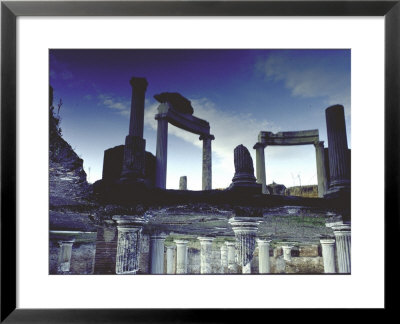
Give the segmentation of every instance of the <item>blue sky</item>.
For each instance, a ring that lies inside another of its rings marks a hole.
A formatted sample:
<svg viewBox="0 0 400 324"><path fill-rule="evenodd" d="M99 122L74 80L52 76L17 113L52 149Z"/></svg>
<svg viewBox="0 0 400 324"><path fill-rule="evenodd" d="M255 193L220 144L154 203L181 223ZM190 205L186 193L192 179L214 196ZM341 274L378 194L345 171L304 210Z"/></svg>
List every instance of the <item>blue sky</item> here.
<svg viewBox="0 0 400 324"><path fill-rule="evenodd" d="M230 185L234 173L233 150L239 144L245 145L252 155L255 167L255 152L252 148L260 131L287 131L319 129L321 139L328 145L326 133L325 108L334 104L342 104L345 108L348 143L351 149L350 50L50 50L50 83L54 89L54 105L62 98L63 103L60 113L63 136L84 160L84 167L89 176L89 181L93 182L101 178L104 150L123 143L128 132L131 92L129 81L132 76L145 77L149 84L146 92L144 137L146 141L146 150L156 154L156 122L154 118L158 104L152 95L164 92L178 92L192 101L195 116L207 120L215 137L212 144L213 174L213 188L224 188ZM316 172L315 151L312 145L305 146L267 147L265 151L267 183L274 181L287 186L317 184ZM167 188L178 189L179 177L185 174L188 178L188 189L201 191L201 176L202 144L197 135L185 132L169 124L167 176Z"/></svg>

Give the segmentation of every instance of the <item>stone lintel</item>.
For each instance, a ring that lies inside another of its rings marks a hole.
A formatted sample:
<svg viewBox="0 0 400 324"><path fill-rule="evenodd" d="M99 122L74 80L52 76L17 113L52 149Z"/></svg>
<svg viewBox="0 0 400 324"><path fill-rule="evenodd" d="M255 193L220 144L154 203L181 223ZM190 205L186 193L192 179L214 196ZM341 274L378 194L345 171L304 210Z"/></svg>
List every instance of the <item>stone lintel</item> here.
<svg viewBox="0 0 400 324"><path fill-rule="evenodd" d="M167 119L168 122L177 127L183 129L192 133L205 136L210 135L210 126L208 122L204 120L191 115L181 113L175 110L168 105L168 103L161 103L158 108L158 114L155 115L155 119Z"/></svg>
<svg viewBox="0 0 400 324"><path fill-rule="evenodd" d="M267 132L263 131L259 133L259 137L258 141L264 145L298 145L313 144L319 141L319 133L318 128L314 130L294 131L273 133L271 132Z"/></svg>

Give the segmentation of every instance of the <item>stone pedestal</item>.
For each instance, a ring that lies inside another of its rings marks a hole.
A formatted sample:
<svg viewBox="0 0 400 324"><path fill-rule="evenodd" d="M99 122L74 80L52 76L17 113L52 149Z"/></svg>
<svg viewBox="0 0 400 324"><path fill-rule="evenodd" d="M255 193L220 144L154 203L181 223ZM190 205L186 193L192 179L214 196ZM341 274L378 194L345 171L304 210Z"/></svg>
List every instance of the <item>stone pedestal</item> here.
<svg viewBox="0 0 400 324"><path fill-rule="evenodd" d="M284 245L282 246L283 254L283 259L286 261L291 261L291 251L293 247L294 246L288 245Z"/></svg>
<svg viewBox="0 0 400 324"><path fill-rule="evenodd" d="M228 265L228 261L227 248L226 244L223 244L220 248L221 266L221 273L225 273L227 271Z"/></svg>
<svg viewBox="0 0 400 324"><path fill-rule="evenodd" d="M262 186L262 193L265 194L269 194L269 192L267 188L266 180L265 161L265 147L264 145L260 143L256 143L253 148L256 150L256 173L257 183L261 184Z"/></svg>
<svg viewBox="0 0 400 324"><path fill-rule="evenodd" d="M174 253L175 247L173 246L167 246L166 248L167 270L167 274L174 274Z"/></svg>
<svg viewBox="0 0 400 324"><path fill-rule="evenodd" d="M166 236L165 234L152 234L150 237L150 273L153 274L163 274L164 272L164 243Z"/></svg>
<svg viewBox="0 0 400 324"><path fill-rule="evenodd" d="M256 220L249 217L234 217L229 220L229 222L235 234L237 251L237 258L238 264L242 266L242 273L251 273L251 264L255 247L255 242L256 234L258 230L259 220Z"/></svg>
<svg viewBox="0 0 400 324"><path fill-rule="evenodd" d="M210 274L211 272L211 267L212 247L212 242L215 238L207 237L198 237L199 242L200 240L201 248L201 274Z"/></svg>
<svg viewBox="0 0 400 324"><path fill-rule="evenodd" d="M320 241L322 249L322 253L324 266L324 272L327 273L334 273L336 272L335 267L335 240L333 239L321 239Z"/></svg>
<svg viewBox="0 0 400 324"><path fill-rule="evenodd" d="M113 219L117 222L118 238L116 264L116 274L136 274L139 269L139 262L141 239L141 233L143 226L146 222L145 218L132 216L114 216Z"/></svg>
<svg viewBox="0 0 400 324"><path fill-rule="evenodd" d="M156 156L156 187L163 189L166 189L167 159L168 139L168 122L167 118L163 115L168 109L168 104L163 102L158 108L159 114L154 117L158 120L157 133Z"/></svg>
<svg viewBox="0 0 400 324"><path fill-rule="evenodd" d="M177 249L177 255L176 270L176 274L186 274L187 272L187 267L188 255L187 257L188 251L188 246L187 248L188 241L186 240L175 240L174 242L176 243Z"/></svg>
<svg viewBox="0 0 400 324"><path fill-rule="evenodd" d="M348 224L343 224L335 226L332 227L336 239L336 243L338 263L338 273L351 273L351 226Z"/></svg>
<svg viewBox="0 0 400 324"><path fill-rule="evenodd" d="M270 265L269 246L270 240L261 239L257 239L257 241L259 249L259 273L270 273Z"/></svg>
<svg viewBox="0 0 400 324"><path fill-rule="evenodd" d="M213 135L201 135L198 139L203 141L203 145L202 166L202 190L211 190L212 188L212 158L211 141L215 139Z"/></svg>
<svg viewBox="0 0 400 324"><path fill-rule="evenodd" d="M144 116L144 106L145 94L148 84L146 79L133 77L130 81L132 89L131 109L130 116L129 133L125 140L124 155L123 165L121 175L121 180L135 180L144 178L145 166L145 141L143 138Z"/></svg>
<svg viewBox="0 0 400 324"><path fill-rule="evenodd" d="M343 191L350 191L350 167L348 149L346 128L345 124L344 109L342 105L335 105L326 109L326 118L328 142L330 177L330 182L327 194L331 194Z"/></svg>
<svg viewBox="0 0 400 324"><path fill-rule="evenodd" d="M325 166L324 141L320 141L316 143L314 143L314 144L316 152L316 163L317 169L318 191L318 197L323 197L327 190L328 183L327 182L327 176Z"/></svg>
<svg viewBox="0 0 400 324"><path fill-rule="evenodd" d="M237 272L236 259L236 244L233 242L226 242L225 244L227 248L227 254L228 272L231 273L235 273Z"/></svg>
<svg viewBox="0 0 400 324"><path fill-rule="evenodd" d="M60 250L59 254L58 263L58 273L66 273L70 271L71 258L72 254L72 248L74 241L72 240L70 241L59 241Z"/></svg>
<svg viewBox="0 0 400 324"><path fill-rule="evenodd" d="M179 190L187 190L187 176L182 176L180 177L179 186Z"/></svg>

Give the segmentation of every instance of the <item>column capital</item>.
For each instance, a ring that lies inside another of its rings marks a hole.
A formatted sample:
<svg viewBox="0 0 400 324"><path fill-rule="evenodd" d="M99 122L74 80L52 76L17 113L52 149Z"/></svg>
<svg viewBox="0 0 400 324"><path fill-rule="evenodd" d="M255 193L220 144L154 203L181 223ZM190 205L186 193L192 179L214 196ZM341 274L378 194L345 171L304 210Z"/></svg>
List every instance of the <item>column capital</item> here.
<svg viewBox="0 0 400 324"><path fill-rule="evenodd" d="M235 246L236 243L231 241L226 241L225 244L227 247L231 246Z"/></svg>
<svg viewBox="0 0 400 324"><path fill-rule="evenodd" d="M178 245L187 245L189 241L187 240L181 239L177 239L173 241Z"/></svg>
<svg viewBox="0 0 400 324"><path fill-rule="evenodd" d="M166 245L165 247L168 251L168 249L173 250L175 249L175 246L173 245Z"/></svg>
<svg viewBox="0 0 400 324"><path fill-rule="evenodd" d="M253 146L253 149L257 149L262 148L263 149L267 146L265 144L258 142Z"/></svg>
<svg viewBox="0 0 400 324"><path fill-rule="evenodd" d="M139 229L141 229L148 221L144 216L122 215L116 215L112 218L115 222L116 220L118 230L123 231L131 231Z"/></svg>
<svg viewBox="0 0 400 324"><path fill-rule="evenodd" d="M317 148L319 147L324 148L324 141L316 141L313 143L316 148Z"/></svg>
<svg viewBox="0 0 400 324"><path fill-rule="evenodd" d="M257 238L256 241L259 245L268 245L271 241L272 240L260 238Z"/></svg>
<svg viewBox="0 0 400 324"><path fill-rule="evenodd" d="M58 243L60 246L60 247L64 245L70 245L72 246L75 241L74 238L73 240L63 241L58 241Z"/></svg>
<svg viewBox="0 0 400 324"><path fill-rule="evenodd" d="M203 243L208 244L206 243L210 244L212 243L212 241L216 238L210 237L198 237L197 239L199 240L201 244L205 244Z"/></svg>
<svg viewBox="0 0 400 324"><path fill-rule="evenodd" d="M215 139L214 135L210 134L202 134L201 136L200 134L199 140L207 140L207 139L211 140L215 140Z"/></svg>
<svg viewBox="0 0 400 324"><path fill-rule="evenodd" d="M233 217L229 219L229 223L236 235L237 234L256 234L258 230L258 227L261 222L260 220L249 217Z"/></svg>
<svg viewBox="0 0 400 324"><path fill-rule="evenodd" d="M153 240L165 240L168 235L164 233L153 233L151 234L150 235L150 239Z"/></svg>
<svg viewBox="0 0 400 324"><path fill-rule="evenodd" d="M349 224L342 224L338 225L332 226L332 228L336 237L338 235L341 236L350 236L351 234L351 225Z"/></svg>
<svg viewBox="0 0 400 324"><path fill-rule="evenodd" d="M322 245L335 245L335 239L320 239L321 246Z"/></svg>
<svg viewBox="0 0 400 324"><path fill-rule="evenodd" d="M147 78L139 77L132 77L130 80L130 84L134 90L141 91L145 92L147 89L148 83L146 79Z"/></svg>

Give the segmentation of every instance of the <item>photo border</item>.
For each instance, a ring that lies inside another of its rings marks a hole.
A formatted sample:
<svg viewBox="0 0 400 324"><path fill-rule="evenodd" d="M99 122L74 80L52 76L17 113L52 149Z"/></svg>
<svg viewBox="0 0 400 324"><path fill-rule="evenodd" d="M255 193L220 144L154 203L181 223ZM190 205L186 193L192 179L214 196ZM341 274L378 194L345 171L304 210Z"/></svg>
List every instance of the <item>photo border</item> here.
<svg viewBox="0 0 400 324"><path fill-rule="evenodd" d="M77 309L16 309L16 274L16 144L16 43L17 39L16 20L18 16L384 16L385 22L385 215L385 309L393 309L395 301L389 298L399 280L390 266L396 246L392 240L399 234L399 157L400 153L399 140L400 66L400 0L395 1L241 1L125 1L121 2L101 1L82 2L78 1L2 1L1 6L1 235L1 255L0 264L1 278L0 287L1 321L7 319L7 323L27 322L74 323L100 322L104 323L149 322L218 322L233 319L240 315L265 316L265 310L231 310L221 309L213 310L212 314L203 310L179 309L179 311L170 309Z"/></svg>

